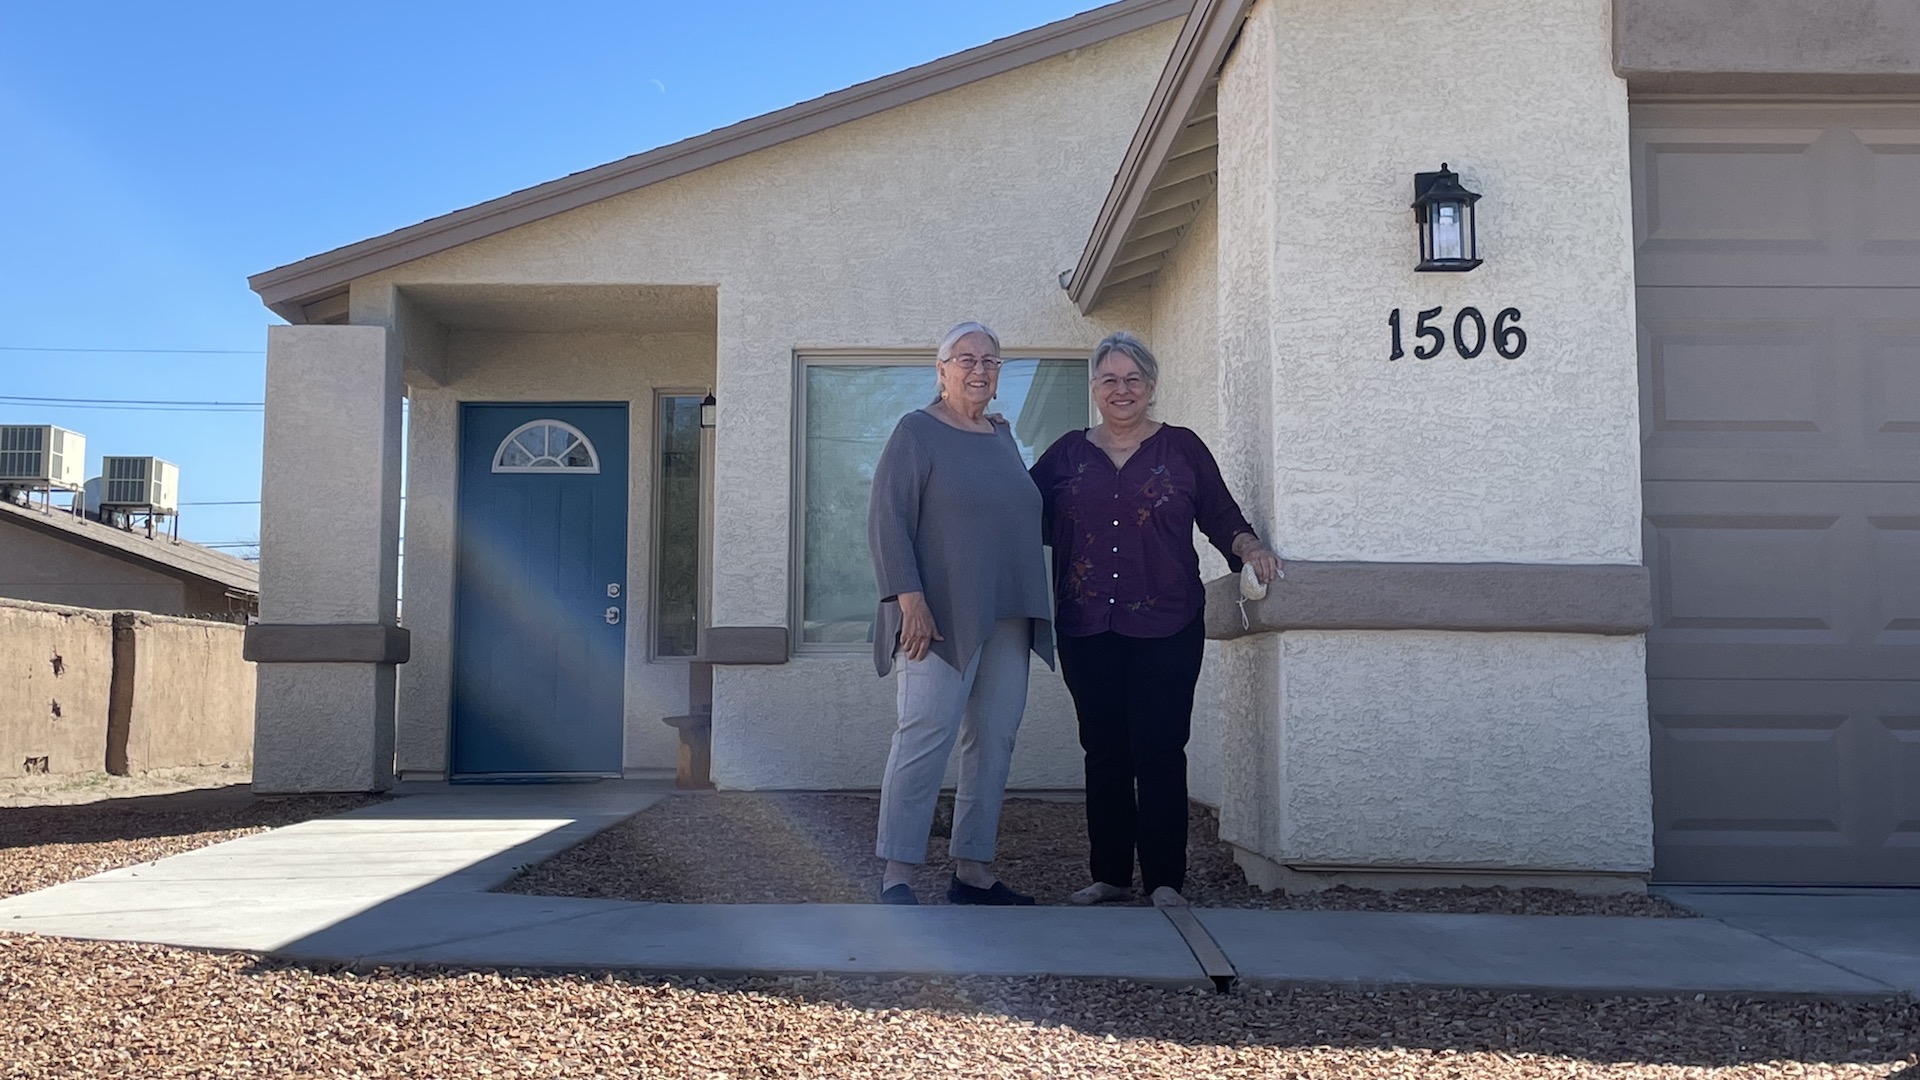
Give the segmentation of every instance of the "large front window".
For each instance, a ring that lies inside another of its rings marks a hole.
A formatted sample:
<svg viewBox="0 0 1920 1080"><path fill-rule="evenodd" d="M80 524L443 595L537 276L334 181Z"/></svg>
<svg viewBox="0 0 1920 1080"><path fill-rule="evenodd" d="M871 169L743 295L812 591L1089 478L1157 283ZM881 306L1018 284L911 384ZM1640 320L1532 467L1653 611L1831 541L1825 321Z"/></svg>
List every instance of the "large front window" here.
<svg viewBox="0 0 1920 1080"><path fill-rule="evenodd" d="M863 647L870 642L877 594L867 540L867 511L875 463L901 415L929 404L937 393L931 355L922 357L803 356L798 397L801 443L798 467L802 520L798 540L800 570L796 601L800 616L798 642L801 647ZM1006 417L1028 466L1061 434L1089 424L1086 360L1027 357L1008 357L1001 371L998 396L990 408Z"/></svg>

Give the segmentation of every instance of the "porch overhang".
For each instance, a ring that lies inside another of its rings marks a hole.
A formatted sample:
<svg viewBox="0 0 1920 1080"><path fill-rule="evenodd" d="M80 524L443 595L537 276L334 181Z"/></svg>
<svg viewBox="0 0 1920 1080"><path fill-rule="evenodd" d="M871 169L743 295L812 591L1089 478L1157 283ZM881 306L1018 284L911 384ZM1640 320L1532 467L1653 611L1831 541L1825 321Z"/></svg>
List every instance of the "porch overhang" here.
<svg viewBox="0 0 1920 1080"><path fill-rule="evenodd" d="M1217 185L1217 85L1219 72L1239 33L1254 0L1196 0L1158 82L1077 265L1063 284L1082 314L1091 313L1115 286L1151 281Z"/></svg>

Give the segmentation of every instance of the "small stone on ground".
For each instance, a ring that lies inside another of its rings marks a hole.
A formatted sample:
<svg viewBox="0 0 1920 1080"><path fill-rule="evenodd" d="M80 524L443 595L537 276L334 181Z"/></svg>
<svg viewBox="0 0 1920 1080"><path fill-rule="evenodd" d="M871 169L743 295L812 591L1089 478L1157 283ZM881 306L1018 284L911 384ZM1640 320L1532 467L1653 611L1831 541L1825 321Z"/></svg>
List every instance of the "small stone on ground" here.
<svg viewBox="0 0 1920 1080"><path fill-rule="evenodd" d="M1495 1080L1913 1076L1920 1067L1920 1011L1910 1004L1541 997L1458 991L1213 991L1161 989L1120 981L1037 979L879 980L809 978L709 981L627 975L401 969L349 970L288 966L251 955L0 935L0 1027L9 1033L0 1076L23 1078L125 1076L629 1077L973 1078L1096 1077L1489 1077Z"/></svg>

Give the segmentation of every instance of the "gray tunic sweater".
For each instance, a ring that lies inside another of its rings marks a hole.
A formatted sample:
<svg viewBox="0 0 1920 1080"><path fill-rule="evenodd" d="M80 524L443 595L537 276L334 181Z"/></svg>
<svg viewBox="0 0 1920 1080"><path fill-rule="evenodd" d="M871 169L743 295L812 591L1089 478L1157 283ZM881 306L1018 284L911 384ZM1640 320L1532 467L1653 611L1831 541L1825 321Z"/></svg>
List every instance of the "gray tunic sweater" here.
<svg viewBox="0 0 1920 1080"><path fill-rule="evenodd" d="M898 423L876 467L869 507L869 540L880 597L874 632L874 658L879 675L890 673L901 624L898 594L919 591L925 596L941 640L932 643L931 652L962 672L1000 619L1026 617L1033 621L1032 649L1052 668L1051 592L1044 563L1040 493L1029 478L1009 428L999 423L991 434L962 431L921 410L906 415Z"/></svg>

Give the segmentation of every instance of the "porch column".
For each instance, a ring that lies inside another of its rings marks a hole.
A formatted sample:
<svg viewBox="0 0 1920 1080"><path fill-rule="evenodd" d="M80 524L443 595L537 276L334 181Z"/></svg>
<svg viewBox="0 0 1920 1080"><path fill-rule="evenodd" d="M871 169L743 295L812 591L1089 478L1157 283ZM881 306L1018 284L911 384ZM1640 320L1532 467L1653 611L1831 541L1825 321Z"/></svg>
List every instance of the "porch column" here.
<svg viewBox="0 0 1920 1080"><path fill-rule="evenodd" d="M1271 533L1291 566L1268 599L1250 607L1253 635L1221 642L1222 834L1262 884L1308 887L1401 874L1633 890L1653 863L1646 670L1647 578L1642 563L1630 160L1626 85L1610 65L1610 0L1517 6L1490 0L1377 6L1364 33L1335 5L1253 4L1218 89L1220 375L1229 482L1267 488ZM1485 198L1476 206L1482 264L1470 273L1422 273L1412 198L1416 174L1445 164ZM1239 635L1238 584L1215 587L1214 635ZM1424 42L1380 64L1380 41ZM1249 445L1265 462L1235 462Z"/></svg>
<svg viewBox="0 0 1920 1080"><path fill-rule="evenodd" d="M400 514L402 359L383 326L276 326L269 329L261 522L261 622L247 631L246 658L258 662L253 785L261 793L378 791L391 785L393 774L395 666L407 658L407 634L397 626L397 563Z"/></svg>

